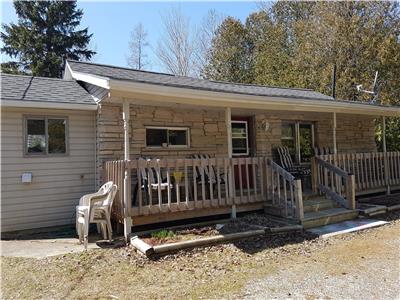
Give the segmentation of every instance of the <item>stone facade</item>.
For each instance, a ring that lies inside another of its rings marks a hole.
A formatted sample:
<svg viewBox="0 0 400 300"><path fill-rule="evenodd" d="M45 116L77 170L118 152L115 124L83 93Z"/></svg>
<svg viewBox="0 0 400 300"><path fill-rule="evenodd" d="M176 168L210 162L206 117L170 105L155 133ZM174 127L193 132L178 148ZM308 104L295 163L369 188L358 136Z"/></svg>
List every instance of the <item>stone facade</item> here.
<svg viewBox="0 0 400 300"><path fill-rule="evenodd" d="M193 109L178 107L164 107L137 105L130 105L130 154L132 159L140 157L177 158L187 158L194 154L208 154L213 157L226 157L228 153L227 144L227 138L224 109ZM281 144L281 127L283 121L303 121L314 122L315 145L319 147L333 147L332 134L332 128L333 122L331 113L305 113L277 111L260 111L253 114L254 122L253 128L255 139L253 153L258 156L272 157L273 150ZM122 113L122 104L101 103L97 116L97 166L101 170L104 162L110 160L123 159L124 154L123 147L124 139ZM369 116L362 116L337 114L337 140L338 152L367 152L376 151L376 147L374 135L374 118ZM179 127L188 127L190 132L190 147L177 149L162 148L158 149L147 148L145 142L146 126ZM269 129L265 131L265 122L269 122ZM233 110L232 115L236 115Z"/></svg>
<svg viewBox="0 0 400 300"><path fill-rule="evenodd" d="M227 137L224 110L215 110L175 108L157 107L153 106L130 105L130 154L132 159L140 157L175 158L187 158L194 154L208 154L213 157L226 157L228 152L227 145ZM104 162L110 160L123 159L124 153L123 147L124 139L122 113L122 105L110 104L101 104L97 117L97 155L98 167L101 169ZM175 127L189 127L190 148L150 148L146 147L145 137L146 133L146 126Z"/></svg>
<svg viewBox="0 0 400 300"><path fill-rule="evenodd" d="M289 121L298 121L311 122L314 124L315 146L333 148L333 115L330 113L310 113L306 112L302 113L293 113L277 111L272 111L268 112L255 114L256 123L256 155L272 157L273 150L281 144L281 134L282 122ZM375 135L374 128L374 118L369 116L337 114L337 121L336 136L338 152L371 152L376 151ZM265 131L265 122L269 123L269 129Z"/></svg>

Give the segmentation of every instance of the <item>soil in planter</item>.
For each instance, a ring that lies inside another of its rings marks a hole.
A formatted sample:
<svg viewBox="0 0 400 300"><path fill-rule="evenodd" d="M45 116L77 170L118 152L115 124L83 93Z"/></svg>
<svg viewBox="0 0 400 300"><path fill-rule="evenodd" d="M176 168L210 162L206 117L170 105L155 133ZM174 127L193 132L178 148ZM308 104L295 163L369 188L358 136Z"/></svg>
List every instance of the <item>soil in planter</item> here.
<svg viewBox="0 0 400 300"><path fill-rule="evenodd" d="M252 214L227 222L228 223L214 225L175 229L171 230L161 230L145 236L141 237L145 242L153 246L181 241L190 240L213 236L243 232L262 229L259 226L270 227L280 227L284 225L272 220L265 216L256 214Z"/></svg>

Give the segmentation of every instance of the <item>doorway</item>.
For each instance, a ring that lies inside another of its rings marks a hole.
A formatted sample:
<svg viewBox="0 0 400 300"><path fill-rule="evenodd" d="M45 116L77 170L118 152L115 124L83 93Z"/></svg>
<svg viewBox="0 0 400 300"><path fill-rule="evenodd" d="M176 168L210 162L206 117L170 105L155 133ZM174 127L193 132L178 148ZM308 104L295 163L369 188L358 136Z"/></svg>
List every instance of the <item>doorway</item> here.
<svg viewBox="0 0 400 300"><path fill-rule="evenodd" d="M242 158L251 156L254 150L253 147L254 136L253 123L253 117L232 117L231 123L232 129L232 156ZM242 188L245 189L249 188L253 188L253 173L251 164L248 166L249 184L249 187L246 182L248 181L244 180L246 172L246 165L241 165L242 183ZM239 166L235 166L234 170L235 186L239 187L240 183Z"/></svg>

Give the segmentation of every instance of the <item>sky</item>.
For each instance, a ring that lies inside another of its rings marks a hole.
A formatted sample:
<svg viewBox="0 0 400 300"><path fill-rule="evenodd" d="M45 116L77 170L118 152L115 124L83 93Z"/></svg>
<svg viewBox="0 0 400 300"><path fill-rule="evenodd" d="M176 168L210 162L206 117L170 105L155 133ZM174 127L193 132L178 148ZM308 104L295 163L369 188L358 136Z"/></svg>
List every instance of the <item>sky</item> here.
<svg viewBox="0 0 400 300"><path fill-rule="evenodd" d="M148 33L148 40L152 49L148 49L148 58L152 62L148 69L155 71L164 71L158 61L154 51L158 40L162 33L162 23L161 19L162 15L173 7L177 7L189 18L191 26L195 26L200 24L202 19L211 8L225 16L231 16L244 21L251 12L258 10L259 2L254 1L232 2L225 1L219 2L203 1L205 2L191 2L187 1L173 2L128 1L118 2L92 1L78 1L78 7L83 9L84 14L80 24L82 28L88 27L93 36L91 46L98 54L91 60L97 63L109 64L119 66L127 66L128 44L131 32L137 23L141 22ZM16 22L17 18L11 1L5 1L1 0L1 22L7 24L11 22ZM3 56L2 60L5 61L9 59Z"/></svg>

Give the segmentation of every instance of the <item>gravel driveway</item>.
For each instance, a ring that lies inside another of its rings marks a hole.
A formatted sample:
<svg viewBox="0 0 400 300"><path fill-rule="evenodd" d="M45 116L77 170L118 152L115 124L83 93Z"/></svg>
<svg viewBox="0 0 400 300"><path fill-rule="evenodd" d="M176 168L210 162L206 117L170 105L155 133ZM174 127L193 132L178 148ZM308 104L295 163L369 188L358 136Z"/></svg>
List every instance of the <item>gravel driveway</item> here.
<svg viewBox="0 0 400 300"><path fill-rule="evenodd" d="M277 272L260 279L251 281L244 287L243 293L238 297L248 299L293 298L316 299L314 298L349 299L400 299L400 224L398 220L394 225L373 229L354 236L346 236L332 245L314 253L308 258L298 256L282 262Z"/></svg>

